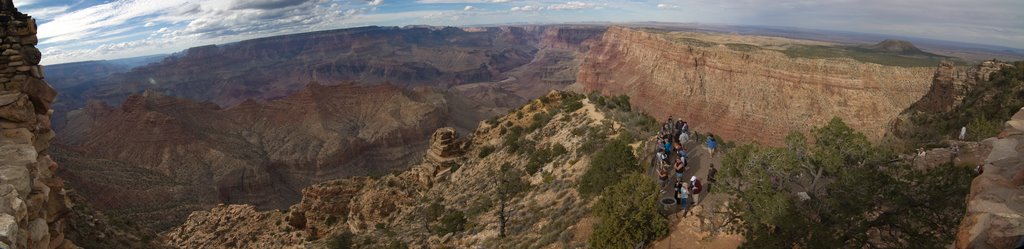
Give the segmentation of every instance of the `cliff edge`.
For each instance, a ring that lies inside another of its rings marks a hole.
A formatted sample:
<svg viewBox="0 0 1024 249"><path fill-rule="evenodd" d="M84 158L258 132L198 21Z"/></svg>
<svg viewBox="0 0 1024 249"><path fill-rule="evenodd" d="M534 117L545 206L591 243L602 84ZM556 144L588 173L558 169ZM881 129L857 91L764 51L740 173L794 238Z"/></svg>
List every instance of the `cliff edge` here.
<svg viewBox="0 0 1024 249"><path fill-rule="evenodd" d="M51 249L56 248L78 248L64 237L64 219L69 212L70 203L67 197L62 180L53 175L58 165L49 157L48 148L54 133L50 127L51 105L58 93L46 82L40 64L41 52L34 46L38 43L35 20L29 16L19 12L10 1L0 1L0 86L0 173L0 248L12 249L27 248Z"/></svg>
<svg viewBox="0 0 1024 249"><path fill-rule="evenodd" d="M1020 109L1004 126L1004 130L997 137L985 141L992 144L992 151L984 161L982 173L972 181L970 193L967 198L967 215L962 219L954 247L960 249L972 248L977 249L1000 248L1018 248L1024 234L1024 202L1024 189L1020 188L1024 185L1024 109Z"/></svg>

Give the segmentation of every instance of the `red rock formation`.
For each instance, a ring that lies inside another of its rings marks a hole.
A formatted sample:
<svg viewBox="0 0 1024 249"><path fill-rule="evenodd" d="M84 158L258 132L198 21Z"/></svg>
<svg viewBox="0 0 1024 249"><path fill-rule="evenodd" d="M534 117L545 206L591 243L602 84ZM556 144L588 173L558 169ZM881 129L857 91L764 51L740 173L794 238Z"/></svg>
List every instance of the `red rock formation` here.
<svg viewBox="0 0 1024 249"><path fill-rule="evenodd" d="M660 119L672 116L688 121L697 131L714 133L728 140L756 141L778 146L789 131L805 131L814 126L822 125L833 117L840 117L853 127L874 139L882 138L891 120L924 94L930 80L931 68L904 68L857 62L849 59L808 59L787 57L782 53L765 49L753 51L736 51L721 45L706 47L694 46L675 41L670 35L647 32L612 26L604 35L601 41L592 46L579 72L578 81L587 92L596 90L606 94L628 94L634 105Z"/></svg>

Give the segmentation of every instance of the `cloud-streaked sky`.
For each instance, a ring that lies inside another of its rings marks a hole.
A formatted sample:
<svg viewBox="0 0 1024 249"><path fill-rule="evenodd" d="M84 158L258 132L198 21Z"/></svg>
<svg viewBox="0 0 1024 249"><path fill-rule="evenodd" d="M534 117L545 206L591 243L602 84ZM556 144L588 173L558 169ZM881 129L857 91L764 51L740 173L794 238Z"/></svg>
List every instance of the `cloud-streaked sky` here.
<svg viewBox="0 0 1024 249"><path fill-rule="evenodd" d="M44 54L43 64L119 58L180 51L189 47L230 42L265 36L370 25L467 25L521 23L606 22L631 22L644 21L783 26L898 35L1024 48L1024 0L686 0L369 0L13 0L20 10L36 18L39 25L40 47Z"/></svg>

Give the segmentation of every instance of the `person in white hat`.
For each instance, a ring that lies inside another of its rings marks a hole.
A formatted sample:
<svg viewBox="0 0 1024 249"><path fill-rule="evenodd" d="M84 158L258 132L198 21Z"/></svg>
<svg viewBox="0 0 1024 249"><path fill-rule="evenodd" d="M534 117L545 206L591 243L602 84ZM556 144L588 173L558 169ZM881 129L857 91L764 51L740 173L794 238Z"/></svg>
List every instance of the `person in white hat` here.
<svg viewBox="0 0 1024 249"><path fill-rule="evenodd" d="M693 205L697 205L699 203L700 199L700 194L702 190L702 186L700 181L699 180L696 176L692 176L690 180L689 187L690 193L692 197L692 201Z"/></svg>

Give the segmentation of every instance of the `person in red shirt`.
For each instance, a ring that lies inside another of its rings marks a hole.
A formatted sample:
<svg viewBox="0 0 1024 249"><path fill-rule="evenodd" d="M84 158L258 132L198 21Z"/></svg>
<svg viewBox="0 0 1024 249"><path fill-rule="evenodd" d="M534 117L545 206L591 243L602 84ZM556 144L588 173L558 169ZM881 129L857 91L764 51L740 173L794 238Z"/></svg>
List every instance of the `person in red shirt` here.
<svg viewBox="0 0 1024 249"><path fill-rule="evenodd" d="M696 176L692 176L690 180L689 189L692 196L692 199L693 205L698 205L700 200L700 194L702 190L702 186L700 181Z"/></svg>

